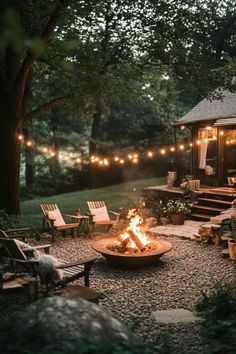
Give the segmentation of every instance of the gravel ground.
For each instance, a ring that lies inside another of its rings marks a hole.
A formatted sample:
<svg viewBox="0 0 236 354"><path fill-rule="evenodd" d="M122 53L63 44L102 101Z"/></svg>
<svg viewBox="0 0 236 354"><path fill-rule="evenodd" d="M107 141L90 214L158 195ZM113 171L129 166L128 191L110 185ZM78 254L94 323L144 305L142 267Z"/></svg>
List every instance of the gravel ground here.
<svg viewBox="0 0 236 354"><path fill-rule="evenodd" d="M162 257L157 265L137 270L121 270L113 268L100 256L92 269L90 287L104 294L104 298L100 302L100 306L109 311L118 319L129 326L132 330L144 340L151 353L156 353L163 333L169 335L174 354L197 354L201 353L204 342L202 337L201 326L199 322L163 325L158 324L151 316L152 311L180 308L184 308L192 311L201 297L201 293L211 288L216 281L231 282L235 281L236 269L236 264L219 256L220 248L213 245L209 245L174 237L162 238L172 242L173 249ZM98 233L93 239L81 238L59 238L51 250L51 255L69 261L97 254L92 248L92 240L102 238ZM0 310L3 316L23 308L25 304L22 296L0 296Z"/></svg>

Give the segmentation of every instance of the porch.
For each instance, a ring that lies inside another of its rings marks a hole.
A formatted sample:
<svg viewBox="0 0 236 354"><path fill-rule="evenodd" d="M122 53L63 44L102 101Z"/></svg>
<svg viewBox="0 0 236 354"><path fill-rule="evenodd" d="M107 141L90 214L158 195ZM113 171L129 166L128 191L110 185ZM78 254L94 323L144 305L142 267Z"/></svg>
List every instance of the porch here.
<svg viewBox="0 0 236 354"><path fill-rule="evenodd" d="M205 221L209 221L211 217L215 216L219 214L223 211L231 207L231 203L236 197L236 192L235 188L231 187L220 187L202 186L199 190L193 191L194 197L194 202L191 209L190 219L194 220ZM171 188L166 185L161 185L157 186L150 186L143 189L142 195L146 200L150 199L163 200L165 201L169 199L177 199L183 197L183 190L179 187L173 187Z"/></svg>

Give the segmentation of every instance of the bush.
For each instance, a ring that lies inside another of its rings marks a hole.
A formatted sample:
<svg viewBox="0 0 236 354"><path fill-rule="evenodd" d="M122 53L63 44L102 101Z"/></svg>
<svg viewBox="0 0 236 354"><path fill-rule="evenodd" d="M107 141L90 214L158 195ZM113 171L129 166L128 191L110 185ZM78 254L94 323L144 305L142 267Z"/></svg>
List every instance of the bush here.
<svg viewBox="0 0 236 354"><path fill-rule="evenodd" d="M197 304L196 309L197 311L204 319L202 323L207 335L207 341L210 343L205 348L204 354L235 354L236 350L236 285L228 284L216 284L209 294L203 294L202 300Z"/></svg>
<svg viewBox="0 0 236 354"><path fill-rule="evenodd" d="M5 211L6 210L0 209L0 229L2 230L6 230L10 228L14 228L14 227L16 223L16 221L14 217L8 215Z"/></svg>

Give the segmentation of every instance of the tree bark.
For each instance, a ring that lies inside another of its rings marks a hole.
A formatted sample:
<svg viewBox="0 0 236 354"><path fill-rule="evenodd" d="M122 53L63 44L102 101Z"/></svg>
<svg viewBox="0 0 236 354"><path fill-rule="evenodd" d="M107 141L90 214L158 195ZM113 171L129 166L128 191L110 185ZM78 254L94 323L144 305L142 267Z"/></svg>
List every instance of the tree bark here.
<svg viewBox="0 0 236 354"><path fill-rule="evenodd" d="M27 192L31 192L34 182L35 178L34 159L34 148L33 146L29 147L26 144L25 149L25 185ZM32 141L32 135L31 128L28 127L24 129L24 134L26 141Z"/></svg>
<svg viewBox="0 0 236 354"><path fill-rule="evenodd" d="M18 215L20 212L19 202L20 198L19 185L20 161L21 144L18 138L18 135L21 131L23 123L23 115L16 111L16 103L14 99L10 99L15 95L8 92L8 95L1 95L0 104L0 170L0 209L5 209L6 213Z"/></svg>
<svg viewBox="0 0 236 354"><path fill-rule="evenodd" d="M93 116L91 138L89 145L89 154L90 156L95 155L99 152L99 148L97 143L97 139L98 141L100 137L100 128L102 116L102 113L100 108L97 104L96 110ZM90 188L94 188L98 187L98 181L102 181L99 175L99 170L97 166L91 163L90 162L89 169L89 186Z"/></svg>

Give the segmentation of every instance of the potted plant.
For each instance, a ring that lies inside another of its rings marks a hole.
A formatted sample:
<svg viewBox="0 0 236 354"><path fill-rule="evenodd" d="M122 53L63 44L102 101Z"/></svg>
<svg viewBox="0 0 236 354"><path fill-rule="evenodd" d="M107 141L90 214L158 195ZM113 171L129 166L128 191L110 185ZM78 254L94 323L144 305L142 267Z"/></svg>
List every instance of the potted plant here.
<svg viewBox="0 0 236 354"><path fill-rule="evenodd" d="M175 200L171 199L167 202L166 209L166 210L173 225L180 225L184 224L184 221L186 216L190 211L190 209L188 204L186 201L179 199Z"/></svg>
<svg viewBox="0 0 236 354"><path fill-rule="evenodd" d="M230 222L230 226L232 235L232 239L228 241L228 247L230 260L231 259L235 261L236 261L236 218L234 217L233 216Z"/></svg>
<svg viewBox="0 0 236 354"><path fill-rule="evenodd" d="M168 223L168 221L166 209L165 205L162 200L158 200L153 206L154 215L156 218L159 224L160 224L164 225Z"/></svg>

